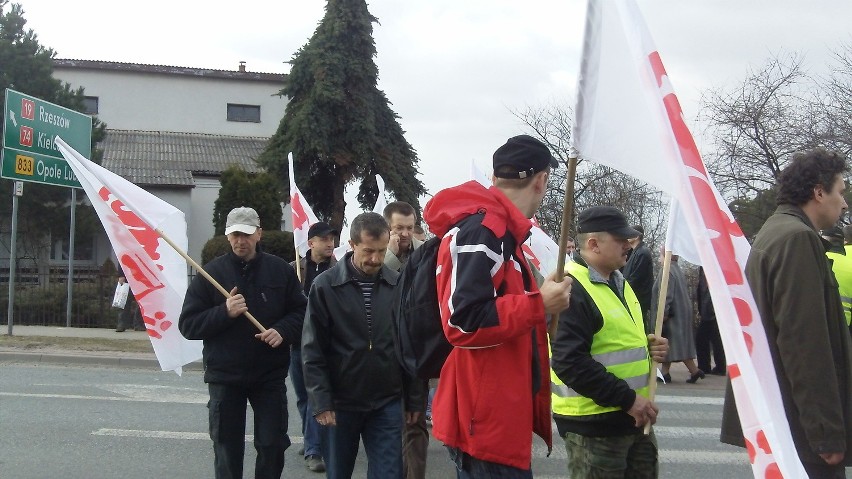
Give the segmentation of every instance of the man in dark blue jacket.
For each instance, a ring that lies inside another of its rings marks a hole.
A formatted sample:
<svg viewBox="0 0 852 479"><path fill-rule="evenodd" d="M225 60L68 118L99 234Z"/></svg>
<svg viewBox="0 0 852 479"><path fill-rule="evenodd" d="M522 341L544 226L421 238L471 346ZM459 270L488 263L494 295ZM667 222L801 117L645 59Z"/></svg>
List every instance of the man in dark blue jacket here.
<svg viewBox="0 0 852 479"><path fill-rule="evenodd" d="M288 424L285 381L289 364L289 345L300 340L306 300L294 269L283 259L261 252L258 246L262 232L258 215L252 208L240 207L231 211L227 218L225 233L233 251L212 261L203 267L221 286L230 291L230 297L226 298L203 276L196 276L189 286L179 321L180 331L187 339L203 339L204 378L209 390L209 426L215 454L215 478L220 479L239 479L243 477L244 444L247 400L251 405L254 415L254 445L257 452L254 478L279 479L284 467L284 453L290 443L287 433ZM266 329L261 334L244 315L250 312Z"/></svg>

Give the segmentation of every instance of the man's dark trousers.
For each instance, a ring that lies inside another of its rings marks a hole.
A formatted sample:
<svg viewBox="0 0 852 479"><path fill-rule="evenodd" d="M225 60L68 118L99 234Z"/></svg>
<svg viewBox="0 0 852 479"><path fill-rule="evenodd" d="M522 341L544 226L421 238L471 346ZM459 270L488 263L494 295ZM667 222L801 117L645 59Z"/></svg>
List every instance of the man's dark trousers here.
<svg viewBox="0 0 852 479"><path fill-rule="evenodd" d="M210 436L214 444L215 466L215 479L242 479L245 443L246 403L250 403L254 414L254 444L257 454L254 478L259 479L280 479L284 465L284 454L290 442L287 432L288 417L286 395L285 376L282 372L281 377L261 382L241 385L214 383L208 383L210 398L208 403L210 426ZM260 416L266 420L260 421Z"/></svg>
<svg viewBox="0 0 852 479"><path fill-rule="evenodd" d="M359 440L363 439L368 464L367 479L402 479L402 434L404 419L401 399L395 399L375 410L363 412L335 410L337 426L322 427L323 456L326 463L327 479L350 479L352 475L359 447Z"/></svg>
<svg viewBox="0 0 852 479"><path fill-rule="evenodd" d="M289 375L297 398L297 405L302 421L302 430L304 441L304 456L317 455L321 456L320 431L321 427L314 418L308 402L307 392L304 383L304 376L302 366L301 353L301 349L292 347L290 355L290 371Z"/></svg>

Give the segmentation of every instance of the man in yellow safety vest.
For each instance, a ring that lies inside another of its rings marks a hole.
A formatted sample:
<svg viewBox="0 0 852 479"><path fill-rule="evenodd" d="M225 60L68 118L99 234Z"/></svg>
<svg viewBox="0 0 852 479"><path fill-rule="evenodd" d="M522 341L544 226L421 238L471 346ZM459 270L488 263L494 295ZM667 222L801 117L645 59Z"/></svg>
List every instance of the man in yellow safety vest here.
<svg viewBox="0 0 852 479"><path fill-rule="evenodd" d="M580 251L575 263L568 263L565 268L574 280L570 306L559 317L556 335L551 338L552 356L551 364L552 408L556 425L568 451L570 476L574 478L657 478L658 462L656 442L653 432L645 436L643 427L656 421L658 408L648 397L648 382L652 358L662 362L668 349L668 340L645 334L642 310L636 295L619 270L625 264L630 247L628 239L639 236L639 232L629 227L625 217L616 207L596 206L579 213L577 243Z"/></svg>

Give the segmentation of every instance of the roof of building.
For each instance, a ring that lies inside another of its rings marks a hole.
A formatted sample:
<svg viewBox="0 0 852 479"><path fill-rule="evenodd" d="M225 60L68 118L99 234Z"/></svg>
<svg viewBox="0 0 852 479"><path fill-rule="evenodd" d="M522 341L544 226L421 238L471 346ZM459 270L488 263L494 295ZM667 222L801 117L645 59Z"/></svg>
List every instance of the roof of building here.
<svg viewBox="0 0 852 479"><path fill-rule="evenodd" d="M154 65L94 60L70 59L53 59L54 68L65 68L95 70L118 71L143 73L190 76L223 79L251 80L283 83L288 75L285 74L220 70L213 69L160 65Z"/></svg>
<svg viewBox="0 0 852 479"><path fill-rule="evenodd" d="M102 166L138 185L194 187L193 174L201 176L218 176L231 165L237 165L246 171L254 173L264 171L255 161L266 146L268 137L250 137L157 131L140 131L107 129L105 140L98 144L98 148L104 150Z"/></svg>

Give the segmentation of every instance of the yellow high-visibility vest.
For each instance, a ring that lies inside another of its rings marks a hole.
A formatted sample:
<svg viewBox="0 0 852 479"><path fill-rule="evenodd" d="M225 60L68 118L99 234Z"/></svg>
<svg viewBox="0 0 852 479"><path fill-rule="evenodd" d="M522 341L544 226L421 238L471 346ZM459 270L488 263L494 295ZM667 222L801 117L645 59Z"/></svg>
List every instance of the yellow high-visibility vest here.
<svg viewBox="0 0 852 479"><path fill-rule="evenodd" d="M590 280L588 268L573 262L566 264L567 271L584 287L603 316L603 326L593 337L590 353L593 358L604 366L608 372L623 380L639 394L648 397L648 381L650 369L650 358L648 350L648 340L645 333L641 307L635 294L626 280L624 284L624 295L629 310L606 284L594 283ZM551 368L552 409L555 414L565 416L582 416L622 410L618 407L604 407L597 404L592 399L581 396L563 383Z"/></svg>
<svg viewBox="0 0 852 479"><path fill-rule="evenodd" d="M852 324L852 257L829 251L826 254L828 258L832 259L832 269L839 286L839 292L847 325Z"/></svg>

